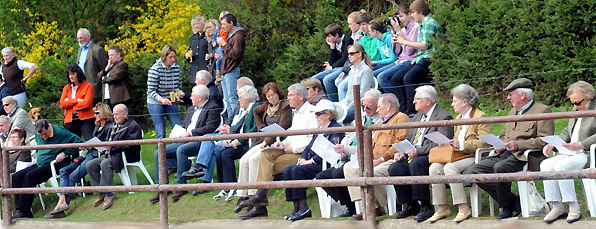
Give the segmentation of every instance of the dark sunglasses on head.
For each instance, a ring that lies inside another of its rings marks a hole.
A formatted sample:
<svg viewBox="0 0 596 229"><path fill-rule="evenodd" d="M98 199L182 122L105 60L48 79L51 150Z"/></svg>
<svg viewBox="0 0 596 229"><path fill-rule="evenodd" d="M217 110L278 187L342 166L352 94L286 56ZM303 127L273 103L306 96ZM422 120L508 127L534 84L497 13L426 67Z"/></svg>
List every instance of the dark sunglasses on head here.
<svg viewBox="0 0 596 229"><path fill-rule="evenodd" d="M583 102L585 99L580 100L582 101L578 101L576 102L570 101L571 104L576 106L580 106Z"/></svg>

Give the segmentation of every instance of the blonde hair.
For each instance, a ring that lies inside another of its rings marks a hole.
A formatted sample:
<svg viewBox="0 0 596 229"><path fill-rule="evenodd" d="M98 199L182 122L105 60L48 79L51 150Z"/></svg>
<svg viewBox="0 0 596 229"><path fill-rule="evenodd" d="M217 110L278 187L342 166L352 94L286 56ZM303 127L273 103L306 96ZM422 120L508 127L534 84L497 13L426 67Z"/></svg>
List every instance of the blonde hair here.
<svg viewBox="0 0 596 229"><path fill-rule="evenodd" d="M162 62L165 61L165 60L167 56L170 52L174 52L176 55L176 51L174 47L170 45L166 44L162 49L160 55L160 59L161 57Z"/></svg>
<svg viewBox="0 0 596 229"><path fill-rule="evenodd" d="M205 25L205 31L206 31L211 28L212 27L217 28L219 25L218 21L214 19L211 19L207 21ZM205 36L208 42L211 42L211 40L214 34L209 35L207 32L205 34Z"/></svg>
<svg viewBox="0 0 596 229"><path fill-rule="evenodd" d="M567 97L575 92L582 94L587 98L591 100L594 99L595 95L595 91L594 87L590 84L584 81L580 81L573 83L569 88L567 92Z"/></svg>
<svg viewBox="0 0 596 229"><path fill-rule="evenodd" d="M348 20L349 19L353 21L356 22L358 17L360 14L360 12L358 11L353 11L355 12L351 12L348 16Z"/></svg>
<svg viewBox="0 0 596 229"><path fill-rule="evenodd" d="M196 31L193 25L194 24L201 24L205 25L206 19L201 13L198 13L194 15L191 20L191 27L193 31L193 33L202 32L200 33L204 32L205 28L203 26L203 31Z"/></svg>

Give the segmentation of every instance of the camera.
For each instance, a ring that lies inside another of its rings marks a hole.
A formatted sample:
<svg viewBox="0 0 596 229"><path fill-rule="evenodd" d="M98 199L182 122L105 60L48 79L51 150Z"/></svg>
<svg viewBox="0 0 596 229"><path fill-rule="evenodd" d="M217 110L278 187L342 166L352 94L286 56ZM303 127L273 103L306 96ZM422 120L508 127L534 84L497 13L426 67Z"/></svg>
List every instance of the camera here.
<svg viewBox="0 0 596 229"><path fill-rule="evenodd" d="M401 23L398 17L396 16L392 16L394 17L391 17L387 19L384 20L384 23L387 27L392 28L391 20L395 20L397 23L401 25Z"/></svg>
<svg viewBox="0 0 596 229"><path fill-rule="evenodd" d="M79 165L84 161L85 157L81 156L78 157L73 160L74 163L80 164Z"/></svg>

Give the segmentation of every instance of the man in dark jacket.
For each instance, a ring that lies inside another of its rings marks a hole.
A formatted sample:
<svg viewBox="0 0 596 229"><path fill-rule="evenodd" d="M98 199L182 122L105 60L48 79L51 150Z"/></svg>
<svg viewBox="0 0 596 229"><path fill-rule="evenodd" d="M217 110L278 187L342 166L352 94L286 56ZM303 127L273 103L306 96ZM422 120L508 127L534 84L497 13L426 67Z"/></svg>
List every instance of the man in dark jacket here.
<svg viewBox="0 0 596 229"><path fill-rule="evenodd" d="M102 47L91 41L91 35L88 29L84 28L80 28L77 33L76 37L80 47L77 54L77 63L81 68L85 74L87 83L88 82L94 85L94 104L101 101L102 91L102 84L101 79L97 78L98 73L104 69L107 64L108 59L106 51Z"/></svg>
<svg viewBox="0 0 596 229"><path fill-rule="evenodd" d="M224 48L224 52L220 70L222 77L222 89L224 96L224 100L226 104L227 114L229 119L232 119L234 110L239 106L238 99L235 89L236 89L236 81L240 74L240 70L239 66L243 58L245 45L246 30L237 26L237 20L235 16L231 14L226 14L221 19L221 26L225 31L229 33L227 42L223 39L219 37L217 39L217 44Z"/></svg>
<svg viewBox="0 0 596 229"><path fill-rule="evenodd" d="M183 124L184 132L179 135L179 138L198 136L202 136L209 133L213 133L219 126L221 121L220 113L222 108L217 105L214 101L209 100L209 91L207 87L203 85L198 85L192 88L191 98L193 106L188 108ZM177 184L186 184L186 180L182 179L181 173L187 171L190 167L189 156L197 156L201 142L188 142L186 143L171 143L166 146L166 159L169 164L176 164L177 174ZM156 168L156 182L159 182L158 165L158 153L157 149L154 153ZM174 202L187 193L187 191L177 191L172 198ZM150 199L151 204L159 202L159 194L155 197Z"/></svg>
<svg viewBox="0 0 596 229"><path fill-rule="evenodd" d="M223 108L223 99L221 95L219 90L215 84L212 75L208 71L204 70L199 70L196 75L195 82L194 80L195 85L206 85L209 90L209 100L215 102L219 106ZM185 93L181 91L177 91L177 97L181 99L186 104L192 105L191 97L191 93Z"/></svg>
<svg viewBox="0 0 596 229"><path fill-rule="evenodd" d="M122 153L124 153L128 162L138 162L140 158L141 145L125 145L123 146L107 146L103 156L101 156L88 162L86 166L92 186L113 186L113 172L120 173L124 167L124 163ZM114 115L114 124L108 134L106 141L112 141L129 140L142 139L142 131L138 124L133 120L127 117L128 113L128 108L123 104L119 104L114 107L113 113ZM96 207L103 202L103 210L110 208L115 200L115 195L111 192L107 193L101 193L99 197L94 201L93 206Z"/></svg>

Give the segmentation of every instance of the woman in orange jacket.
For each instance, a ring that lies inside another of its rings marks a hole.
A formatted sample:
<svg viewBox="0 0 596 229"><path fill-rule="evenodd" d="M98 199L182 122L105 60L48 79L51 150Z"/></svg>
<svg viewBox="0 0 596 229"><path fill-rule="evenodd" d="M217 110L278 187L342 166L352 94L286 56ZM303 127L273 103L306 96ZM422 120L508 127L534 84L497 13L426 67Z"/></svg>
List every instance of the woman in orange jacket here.
<svg viewBox="0 0 596 229"><path fill-rule="evenodd" d="M64 87L60 101L60 106L64 111L64 127L68 130L76 135L81 136L86 140L90 139L92 135L94 127L93 96L93 85L90 83L85 81L86 77L80 67L76 64L73 64L67 67L66 75L69 83Z"/></svg>

